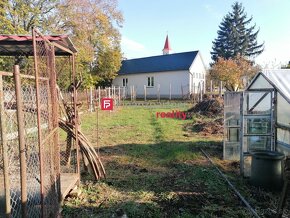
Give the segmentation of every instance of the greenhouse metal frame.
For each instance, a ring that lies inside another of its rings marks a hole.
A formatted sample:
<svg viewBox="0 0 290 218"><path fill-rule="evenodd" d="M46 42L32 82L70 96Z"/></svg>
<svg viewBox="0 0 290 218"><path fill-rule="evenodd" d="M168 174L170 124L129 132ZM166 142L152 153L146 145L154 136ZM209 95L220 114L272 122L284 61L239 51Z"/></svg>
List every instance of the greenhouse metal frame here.
<svg viewBox="0 0 290 218"><path fill-rule="evenodd" d="M290 91L289 87L290 83L290 69L280 69L278 70L265 70L257 74L244 92L226 92L224 96L225 104L224 117L225 121L224 144L224 159L233 160L240 160L240 166L241 174L245 176L250 176L251 162L251 152L259 150L279 151L287 155L290 153Z"/></svg>

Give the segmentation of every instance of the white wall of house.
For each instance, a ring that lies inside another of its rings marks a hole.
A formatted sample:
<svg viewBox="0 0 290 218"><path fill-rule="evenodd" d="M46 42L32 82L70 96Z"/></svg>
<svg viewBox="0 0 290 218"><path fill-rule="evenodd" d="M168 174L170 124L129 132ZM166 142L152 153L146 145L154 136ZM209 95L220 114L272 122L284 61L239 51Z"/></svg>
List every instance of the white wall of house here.
<svg viewBox="0 0 290 218"><path fill-rule="evenodd" d="M130 86L134 86L136 91L137 97L144 97L144 84L146 87L146 93L147 97L153 97L153 98L157 97L158 91L158 87L160 84L160 97L165 98L169 97L170 89L170 83L171 85L171 94L172 98L179 98L188 93L189 91L189 71L169 71L165 72L143 73L124 75L118 75L113 81L113 86L123 86L123 79L128 79L127 87L128 87L127 91L130 95ZM148 87L148 77L154 77L154 87Z"/></svg>
<svg viewBox="0 0 290 218"><path fill-rule="evenodd" d="M189 85L189 89L191 93L196 93L198 92L199 84L201 85L203 90L205 89L205 81L206 75L205 77L206 71L205 66L199 51L196 57L189 69L190 74L189 77L190 77L189 80L190 81Z"/></svg>
<svg viewBox="0 0 290 218"><path fill-rule="evenodd" d="M190 93L198 93L200 90L200 85L204 91L205 87L205 77L206 71L204 63L201 56L199 51L193 62L188 70L178 71L155 72L151 73L141 73L122 75L118 75L113 81L113 86L119 86L123 87L123 79L128 79L127 90L127 94L130 95L130 87L134 86L137 96L138 97L144 97L144 84L146 87L146 96L156 98L158 94L158 84L160 84L160 98L168 98L170 94L170 83L171 85L171 98L180 98L189 94ZM154 87L148 87L148 77L154 77Z"/></svg>

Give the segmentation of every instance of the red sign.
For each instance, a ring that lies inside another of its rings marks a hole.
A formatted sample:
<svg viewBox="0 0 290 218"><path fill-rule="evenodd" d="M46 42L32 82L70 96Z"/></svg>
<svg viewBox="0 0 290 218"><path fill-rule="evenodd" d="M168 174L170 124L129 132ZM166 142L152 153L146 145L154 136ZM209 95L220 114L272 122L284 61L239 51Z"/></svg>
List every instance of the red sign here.
<svg viewBox="0 0 290 218"><path fill-rule="evenodd" d="M111 98L102 98L101 101L101 110L113 110L113 99Z"/></svg>

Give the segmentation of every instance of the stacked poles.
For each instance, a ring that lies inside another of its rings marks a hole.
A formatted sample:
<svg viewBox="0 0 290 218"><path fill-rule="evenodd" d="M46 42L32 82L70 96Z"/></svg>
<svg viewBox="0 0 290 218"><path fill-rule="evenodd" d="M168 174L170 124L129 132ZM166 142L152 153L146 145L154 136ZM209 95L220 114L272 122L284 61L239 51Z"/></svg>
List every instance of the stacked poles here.
<svg viewBox="0 0 290 218"><path fill-rule="evenodd" d="M77 130L79 147L87 159L93 171L95 179L98 180L106 177L106 173L103 165L100 159L100 158L92 145L82 132L79 130ZM72 124L61 119L59 119L59 124L60 128L64 130L67 134L72 136L73 139L76 139L76 132L75 125Z"/></svg>

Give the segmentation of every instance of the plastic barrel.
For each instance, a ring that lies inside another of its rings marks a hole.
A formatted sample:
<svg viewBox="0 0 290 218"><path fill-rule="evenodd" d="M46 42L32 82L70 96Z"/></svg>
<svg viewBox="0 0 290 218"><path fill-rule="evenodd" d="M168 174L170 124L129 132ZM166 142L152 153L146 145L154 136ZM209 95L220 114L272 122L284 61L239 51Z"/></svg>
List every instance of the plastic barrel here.
<svg viewBox="0 0 290 218"><path fill-rule="evenodd" d="M283 184L282 171L282 160L283 160L285 156L283 153L272 151L253 151L255 152L251 152L252 156L251 173L250 179L250 183L254 185L255 186L274 191L278 191L281 190Z"/></svg>

